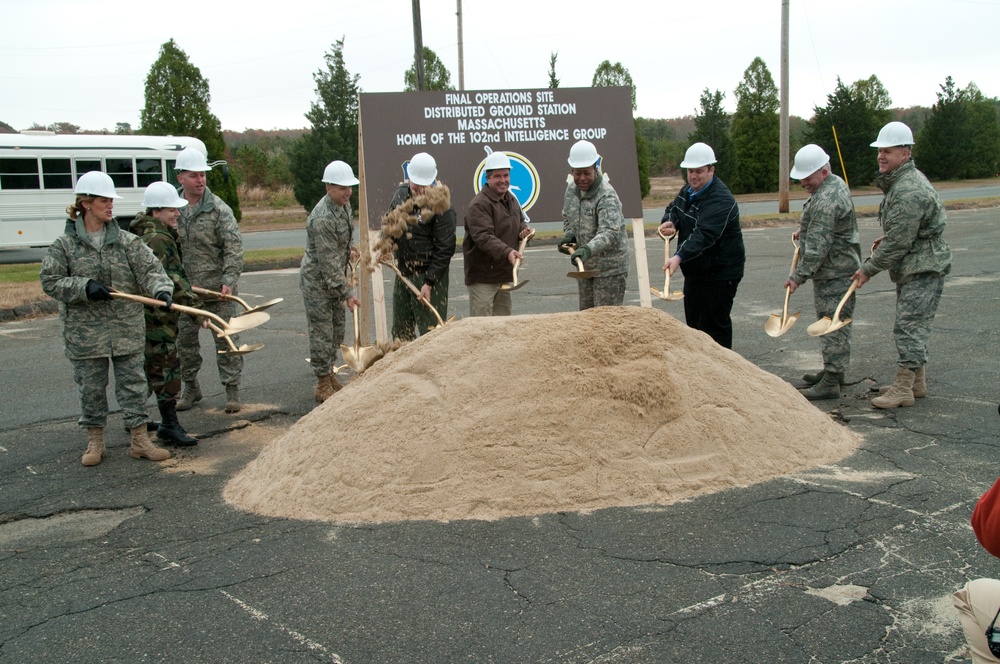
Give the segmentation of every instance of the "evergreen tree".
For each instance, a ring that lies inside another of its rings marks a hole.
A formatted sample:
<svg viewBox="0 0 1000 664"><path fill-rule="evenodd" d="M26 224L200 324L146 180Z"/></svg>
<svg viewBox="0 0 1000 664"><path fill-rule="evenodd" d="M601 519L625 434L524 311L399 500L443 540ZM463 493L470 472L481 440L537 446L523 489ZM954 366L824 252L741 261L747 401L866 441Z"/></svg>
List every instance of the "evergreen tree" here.
<svg viewBox="0 0 1000 664"><path fill-rule="evenodd" d="M333 48L324 55L326 67L314 73L317 97L305 115L313 128L294 143L289 153L295 198L309 212L326 192L321 177L326 165L335 160L346 161L358 174L358 145L359 75L350 75L346 68L343 56L344 42L343 38L334 43Z"/></svg>
<svg viewBox="0 0 1000 664"><path fill-rule="evenodd" d="M549 81L548 88L552 89L556 89L559 87L560 81L556 76L556 72L555 68L558 56L558 52L552 52L550 55Z"/></svg>
<svg viewBox="0 0 1000 664"><path fill-rule="evenodd" d="M714 93L705 88L700 96L700 111L695 114L695 130L689 138L689 143L704 142L713 148L717 159L716 170L722 173L735 173L735 162L730 135L730 115L722 108L726 93L716 90Z"/></svg>
<svg viewBox="0 0 1000 664"><path fill-rule="evenodd" d="M950 75L937 95L938 101L933 107L916 143L914 157L922 171L929 177L939 179L955 179L993 177L998 171L998 155L1000 151L1000 123L998 119L996 101L985 97L975 84L971 83L964 89L958 89Z"/></svg>
<svg viewBox="0 0 1000 664"><path fill-rule="evenodd" d="M456 89L452 86L450 72L434 51L424 45L423 49L424 81L424 89L428 91L450 91ZM414 63L404 74L405 91L415 91L417 87L416 64L414 56Z"/></svg>
<svg viewBox="0 0 1000 664"><path fill-rule="evenodd" d="M220 121L210 110L210 94L208 82L197 67L190 62L185 52L171 39L162 45L157 59L151 67L145 82L145 104L140 114L140 134L190 136L201 139L207 148L209 161L228 158ZM237 220L242 219L235 178L227 178L228 168L216 168L208 172L207 186L231 207Z"/></svg>
<svg viewBox="0 0 1000 664"><path fill-rule="evenodd" d="M876 138L881 127L893 119L889 94L876 76L859 80L846 87L838 77L834 91L828 95L826 107L814 107L814 117L808 122L807 141L821 146L831 157L831 168L834 173L846 179L848 183L855 186L871 184L877 172L876 151L869 145ZM840 157L844 160L842 168Z"/></svg>
<svg viewBox="0 0 1000 664"><path fill-rule="evenodd" d="M593 77L592 84L593 87L614 87L621 86L628 87L631 92L631 103L633 112L637 109L636 98L636 89L629 71L619 62L612 64L606 59L598 67Z"/></svg>
<svg viewBox="0 0 1000 664"><path fill-rule="evenodd" d="M737 106L732 123L731 136L736 167L727 173L727 182L734 193L773 192L778 189L780 122L778 114L779 104L778 90L766 65L760 57L756 57L745 71L743 80L735 90Z"/></svg>
<svg viewBox="0 0 1000 664"><path fill-rule="evenodd" d="M606 59L598 67L593 77L592 83L593 87L616 87L621 86L630 88L631 105L634 113L636 109L636 89L631 76L627 69L620 62L613 65ZM650 191L649 172L649 149L639 132L639 124L634 121L634 130L637 153L637 167L639 175L640 190L644 196Z"/></svg>

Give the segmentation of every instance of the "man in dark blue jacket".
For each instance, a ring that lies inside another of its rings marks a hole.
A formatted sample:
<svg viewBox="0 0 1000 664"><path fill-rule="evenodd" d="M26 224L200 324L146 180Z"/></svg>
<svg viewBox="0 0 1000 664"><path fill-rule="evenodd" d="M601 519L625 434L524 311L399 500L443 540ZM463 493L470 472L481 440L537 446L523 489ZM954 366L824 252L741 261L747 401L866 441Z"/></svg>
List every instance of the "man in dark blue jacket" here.
<svg viewBox="0 0 1000 664"><path fill-rule="evenodd" d="M723 347L732 349L732 325L730 314L739 283L744 273L745 253L739 219L739 208L730 190L715 174L715 153L706 143L696 143L689 147L680 166L686 169L688 183L666 209L661 221L660 231L665 235L678 234L678 248L674 256L667 260L663 269L673 274L680 267L684 276L684 306L687 326L705 332Z"/></svg>

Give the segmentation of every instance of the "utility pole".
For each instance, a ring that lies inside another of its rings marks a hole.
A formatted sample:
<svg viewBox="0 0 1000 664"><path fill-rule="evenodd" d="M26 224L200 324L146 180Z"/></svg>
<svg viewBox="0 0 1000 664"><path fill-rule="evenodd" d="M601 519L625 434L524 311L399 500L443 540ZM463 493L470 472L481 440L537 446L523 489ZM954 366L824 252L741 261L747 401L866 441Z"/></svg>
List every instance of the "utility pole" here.
<svg viewBox="0 0 1000 664"><path fill-rule="evenodd" d="M780 118L779 163L779 213L787 213L789 209L789 83L789 61L788 48L789 26L789 0L782 0L781 25Z"/></svg>
<svg viewBox="0 0 1000 664"><path fill-rule="evenodd" d="M413 26L414 34L415 56L414 62L416 77L416 89L421 91L425 89L425 84L423 54L422 33L420 8L420 4L419 0L412 0Z"/></svg>
<svg viewBox="0 0 1000 664"><path fill-rule="evenodd" d="M464 62L463 39L462 4L462 0L457 0L457 10L456 14L457 18L458 55L458 66L459 90L463 92L465 88L464 81Z"/></svg>

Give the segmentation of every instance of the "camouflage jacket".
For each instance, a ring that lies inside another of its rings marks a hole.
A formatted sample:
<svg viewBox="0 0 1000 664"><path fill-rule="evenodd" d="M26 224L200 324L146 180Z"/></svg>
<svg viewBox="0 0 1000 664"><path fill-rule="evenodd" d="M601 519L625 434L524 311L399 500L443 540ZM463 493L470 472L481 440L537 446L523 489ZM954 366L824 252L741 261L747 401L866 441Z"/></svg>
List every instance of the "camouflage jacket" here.
<svg viewBox="0 0 1000 664"><path fill-rule="evenodd" d="M177 231L185 261L185 269L191 284L216 291L225 285L235 289L243 268L243 251L240 230L230 207L206 187L203 197L197 205L181 208Z"/></svg>
<svg viewBox="0 0 1000 664"><path fill-rule="evenodd" d="M915 166L911 158L891 172L877 176L876 183L885 195L879 207L879 221L883 231L883 239L871 257L861 267L869 278L884 270L889 270L891 280L898 284L905 284L919 274L928 273L946 275L951 271L952 251L942 237L946 222L946 213L937 193L927 179Z"/></svg>
<svg viewBox="0 0 1000 664"><path fill-rule="evenodd" d="M802 212L799 233L800 256L798 264L791 274L791 280L800 285L809 279L824 280L853 275L861 265L859 235L853 202L849 189L840 177L831 173L806 202Z"/></svg>
<svg viewBox="0 0 1000 664"><path fill-rule="evenodd" d="M448 273L450 262L456 250L456 212L452 206L447 212L420 220L418 224L409 224L406 233L396 240L397 247L396 254L397 265L404 275L409 276L416 272L423 274L424 282L432 286ZM411 198L410 186L404 183L396 189L389 207L390 212Z"/></svg>
<svg viewBox="0 0 1000 664"><path fill-rule="evenodd" d="M306 223L307 240L301 264L300 284L303 291L311 290L330 293L343 301L352 293L353 281L348 275L351 242L354 230L351 205L338 206L325 194L311 212Z"/></svg>
<svg viewBox="0 0 1000 664"><path fill-rule="evenodd" d="M585 245L591 249L592 255L585 265L585 269L595 271L602 277L627 274L629 257L627 234L620 200L615 190L603 174L598 174L588 191L581 191L570 181L564 194L563 219L563 232L574 234L579 248Z"/></svg>
<svg viewBox="0 0 1000 664"><path fill-rule="evenodd" d="M130 225L130 232L140 237L158 259L173 283L173 301L181 305L200 308L202 304L200 298L191 291L191 285L184 268L176 231L153 217L140 212ZM175 332L180 314L175 311L146 307L145 312L147 335L156 328L167 327Z"/></svg>
<svg viewBox="0 0 1000 664"><path fill-rule="evenodd" d="M43 292L59 301L66 355L71 359L87 359L125 355L143 352L145 341L144 305L127 300L89 301L86 296L86 283L92 279L121 292L151 296L162 291L172 291L172 282L152 252L137 236L119 229L117 223L107 223L104 243L100 249L93 246L87 236L82 219L78 219L70 231L53 242L43 260L40 275Z"/></svg>

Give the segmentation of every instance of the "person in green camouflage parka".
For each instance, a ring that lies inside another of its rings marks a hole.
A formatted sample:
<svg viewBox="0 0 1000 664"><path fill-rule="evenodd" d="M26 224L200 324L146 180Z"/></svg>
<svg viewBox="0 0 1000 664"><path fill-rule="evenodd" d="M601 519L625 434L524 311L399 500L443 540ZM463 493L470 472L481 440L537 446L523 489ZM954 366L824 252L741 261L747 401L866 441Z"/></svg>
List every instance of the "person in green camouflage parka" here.
<svg viewBox="0 0 1000 664"><path fill-rule="evenodd" d="M157 432L157 438L176 446L189 446L197 444L197 439L189 436L179 422L176 411L176 402L181 389L180 365L176 345L180 314L172 310L145 308L145 369L150 391L156 395L161 422ZM200 299L193 293L183 265L176 230L179 208L186 206L188 201L178 196L174 187L165 182L156 182L146 188L143 203L147 208L145 212L140 212L130 226L130 231L141 238L159 260L173 283L174 302L191 307L201 307Z"/></svg>
<svg viewBox="0 0 1000 664"><path fill-rule="evenodd" d="M76 202L67 208L68 217L67 232L51 245L42 263L40 278L44 293L59 301L66 355L72 363L81 403L80 426L88 432L88 447L81 460L84 466L94 466L102 461L105 451L104 431L108 413L107 391L110 367L115 375L115 394L122 411L124 424L131 434L130 454L134 457L160 461L171 457L169 452L153 445L149 440L146 427L147 380L143 370L144 321L142 304L125 299L113 298L112 292L154 295L168 307L172 304L172 283L160 263L146 245L136 235L120 230L113 217L113 199L118 197L110 177L98 170L82 175L76 187Z"/></svg>
<svg viewBox="0 0 1000 664"><path fill-rule="evenodd" d="M880 396L872 400L872 406L885 409L913 406L915 398L927 396L926 365L928 358L928 343L933 323L943 290L944 279L952 268L952 252L943 238L946 214L939 196L927 179L915 166L911 154L913 134L903 122L891 122L883 127L872 147L878 148L878 176L875 183L885 193L879 209L879 221L884 235L875 241L872 255L854 275L860 287L881 271L888 270L897 292L895 323L893 333L898 354L896 378L892 384L880 389Z"/></svg>
<svg viewBox="0 0 1000 664"><path fill-rule="evenodd" d="M842 178L832 174L829 155L818 145L808 144L797 152L790 177L798 180L811 195L804 205L799 228L793 236L799 243L800 257L784 285L792 293L807 280L813 280L814 305L818 318L832 318L843 296L850 288L852 275L861 266L859 234L854 206L848 186ZM852 324L848 324L838 330L821 336L823 367L819 372L805 374L802 379L811 386L800 392L809 400L840 399L841 387L850 364ZM852 292L839 314L846 319L852 318L856 298Z"/></svg>
<svg viewBox="0 0 1000 664"><path fill-rule="evenodd" d="M583 261L585 270L597 272L594 278L578 280L580 310L601 306L621 306L624 301L629 260L627 235L620 199L606 176L599 170L599 158L595 146L588 141L580 141L571 148L569 162L573 181L567 185L562 213L564 237L559 244L560 251L571 255L571 262L578 258Z"/></svg>

